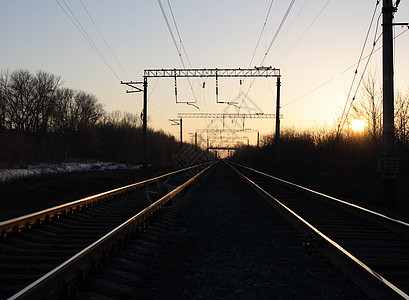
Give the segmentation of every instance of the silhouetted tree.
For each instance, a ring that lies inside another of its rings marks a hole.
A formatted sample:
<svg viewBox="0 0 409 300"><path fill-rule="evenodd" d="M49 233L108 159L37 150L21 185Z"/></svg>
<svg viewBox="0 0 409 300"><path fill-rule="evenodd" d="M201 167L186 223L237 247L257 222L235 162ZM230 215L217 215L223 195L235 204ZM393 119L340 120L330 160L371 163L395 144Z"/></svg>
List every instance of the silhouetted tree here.
<svg viewBox="0 0 409 300"><path fill-rule="evenodd" d="M0 73L0 111L2 125L7 128L25 132L47 132L50 119L52 117L56 99L56 92L60 84L60 78L54 75L42 71L32 74L26 70L18 70L11 73L7 71Z"/></svg>
<svg viewBox="0 0 409 300"><path fill-rule="evenodd" d="M408 146L409 116L409 92L405 94L399 91L395 95L395 125L396 139L403 147L407 148Z"/></svg>
<svg viewBox="0 0 409 300"><path fill-rule="evenodd" d="M368 134L372 137L373 140L376 140L380 138L382 130L382 88L379 82L377 73L374 71L369 71L362 81L359 97L358 95L353 104L353 110L352 117L362 118L366 121Z"/></svg>

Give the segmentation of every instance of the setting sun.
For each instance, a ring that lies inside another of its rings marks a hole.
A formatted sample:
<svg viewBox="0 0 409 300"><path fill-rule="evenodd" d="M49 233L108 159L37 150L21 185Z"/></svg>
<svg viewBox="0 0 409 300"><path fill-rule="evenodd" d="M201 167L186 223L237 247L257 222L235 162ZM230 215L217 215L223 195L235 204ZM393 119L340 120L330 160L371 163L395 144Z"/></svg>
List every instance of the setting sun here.
<svg viewBox="0 0 409 300"><path fill-rule="evenodd" d="M362 132L364 130L365 126L365 121L362 119L353 119L351 125L352 130L355 132Z"/></svg>

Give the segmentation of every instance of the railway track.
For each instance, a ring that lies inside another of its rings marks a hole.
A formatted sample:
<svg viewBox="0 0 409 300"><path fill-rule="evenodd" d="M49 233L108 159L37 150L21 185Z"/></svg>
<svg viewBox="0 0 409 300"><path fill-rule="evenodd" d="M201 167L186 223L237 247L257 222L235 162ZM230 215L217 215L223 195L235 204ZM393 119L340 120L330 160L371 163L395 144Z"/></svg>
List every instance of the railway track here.
<svg viewBox="0 0 409 300"><path fill-rule="evenodd" d="M209 168L203 165L176 172L27 216L0 223L2 234L0 244L0 298L21 299L52 299L63 296L75 297L79 299L190 298L303 298L360 299L367 297L326 260L322 252L334 260L370 297L382 299L407 298L408 278L408 224L397 221L289 183L252 169L237 164L230 168L220 162L187 195L175 202L175 197ZM235 175L232 168L277 209L271 209ZM286 217L303 233L301 237L278 212Z"/></svg>
<svg viewBox="0 0 409 300"><path fill-rule="evenodd" d="M99 299L103 297L121 299L367 299L366 295L358 288L317 250L307 245L296 230L274 209L270 206L224 163L220 162L198 182L161 217L156 220L146 231L102 272L93 276L91 283L83 286L77 293L77 299Z"/></svg>
<svg viewBox="0 0 409 300"><path fill-rule="evenodd" d="M131 238L144 230L175 197L195 180L208 168L207 164L203 164L170 173L138 183L25 216L0 223L0 291L1 299L31 299L54 298L62 294L69 294L71 287L86 276L86 274L99 268L101 262L107 260L122 248Z"/></svg>
<svg viewBox="0 0 409 300"><path fill-rule="evenodd" d="M341 200L316 192L242 165L234 164L235 170L275 206L291 219L294 225L304 232L307 242L324 249L332 259L348 273L375 298L385 298L409 299L409 224Z"/></svg>

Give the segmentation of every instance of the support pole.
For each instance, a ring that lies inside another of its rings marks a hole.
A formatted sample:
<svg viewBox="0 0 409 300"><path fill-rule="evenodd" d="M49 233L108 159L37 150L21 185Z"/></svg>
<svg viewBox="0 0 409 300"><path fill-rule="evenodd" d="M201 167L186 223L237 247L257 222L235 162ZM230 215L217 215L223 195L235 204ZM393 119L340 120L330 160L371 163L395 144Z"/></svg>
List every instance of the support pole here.
<svg viewBox="0 0 409 300"><path fill-rule="evenodd" d="M143 158L142 165L144 169L148 166L147 159L147 98L148 88L147 77L144 77L143 88L143 121Z"/></svg>
<svg viewBox="0 0 409 300"><path fill-rule="evenodd" d="M257 132L257 148L259 148L259 139L260 137L259 132Z"/></svg>
<svg viewBox="0 0 409 300"><path fill-rule="evenodd" d="M276 84L277 88L276 103L276 118L275 139L275 147L274 160L277 171L279 167L280 155L280 107L280 90L281 84L280 75L279 77L278 75Z"/></svg>
<svg viewBox="0 0 409 300"><path fill-rule="evenodd" d="M207 160L210 161L210 157L209 144L209 138L207 134Z"/></svg>
<svg viewBox="0 0 409 300"><path fill-rule="evenodd" d="M392 0L383 0L383 7L382 11L383 15L383 124L382 147L382 157L381 161L382 165L382 170L384 181L384 204L388 207L392 207L396 205L396 176L398 165L396 154L394 131L394 81L393 58L393 14L396 10L392 3Z"/></svg>
<svg viewBox="0 0 409 300"><path fill-rule="evenodd" d="M197 132L195 132L195 152L197 152Z"/></svg>
<svg viewBox="0 0 409 300"><path fill-rule="evenodd" d="M183 130L182 122L182 118L180 118L180 162L182 166L183 154L183 134L182 130Z"/></svg>

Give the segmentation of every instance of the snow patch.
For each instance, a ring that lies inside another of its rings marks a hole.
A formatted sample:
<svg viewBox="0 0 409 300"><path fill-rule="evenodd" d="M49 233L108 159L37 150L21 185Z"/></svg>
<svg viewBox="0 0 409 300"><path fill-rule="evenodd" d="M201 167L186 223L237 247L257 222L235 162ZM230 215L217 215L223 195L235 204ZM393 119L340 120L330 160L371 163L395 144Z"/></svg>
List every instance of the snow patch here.
<svg viewBox="0 0 409 300"><path fill-rule="evenodd" d="M96 162L94 163L71 163L49 164L36 164L30 165L26 168L6 169L0 169L0 182L8 182L17 179L31 177L38 177L43 175L54 174L77 172L101 171L110 170L136 170L141 168L141 165L130 166L123 164L116 164L104 162Z"/></svg>

